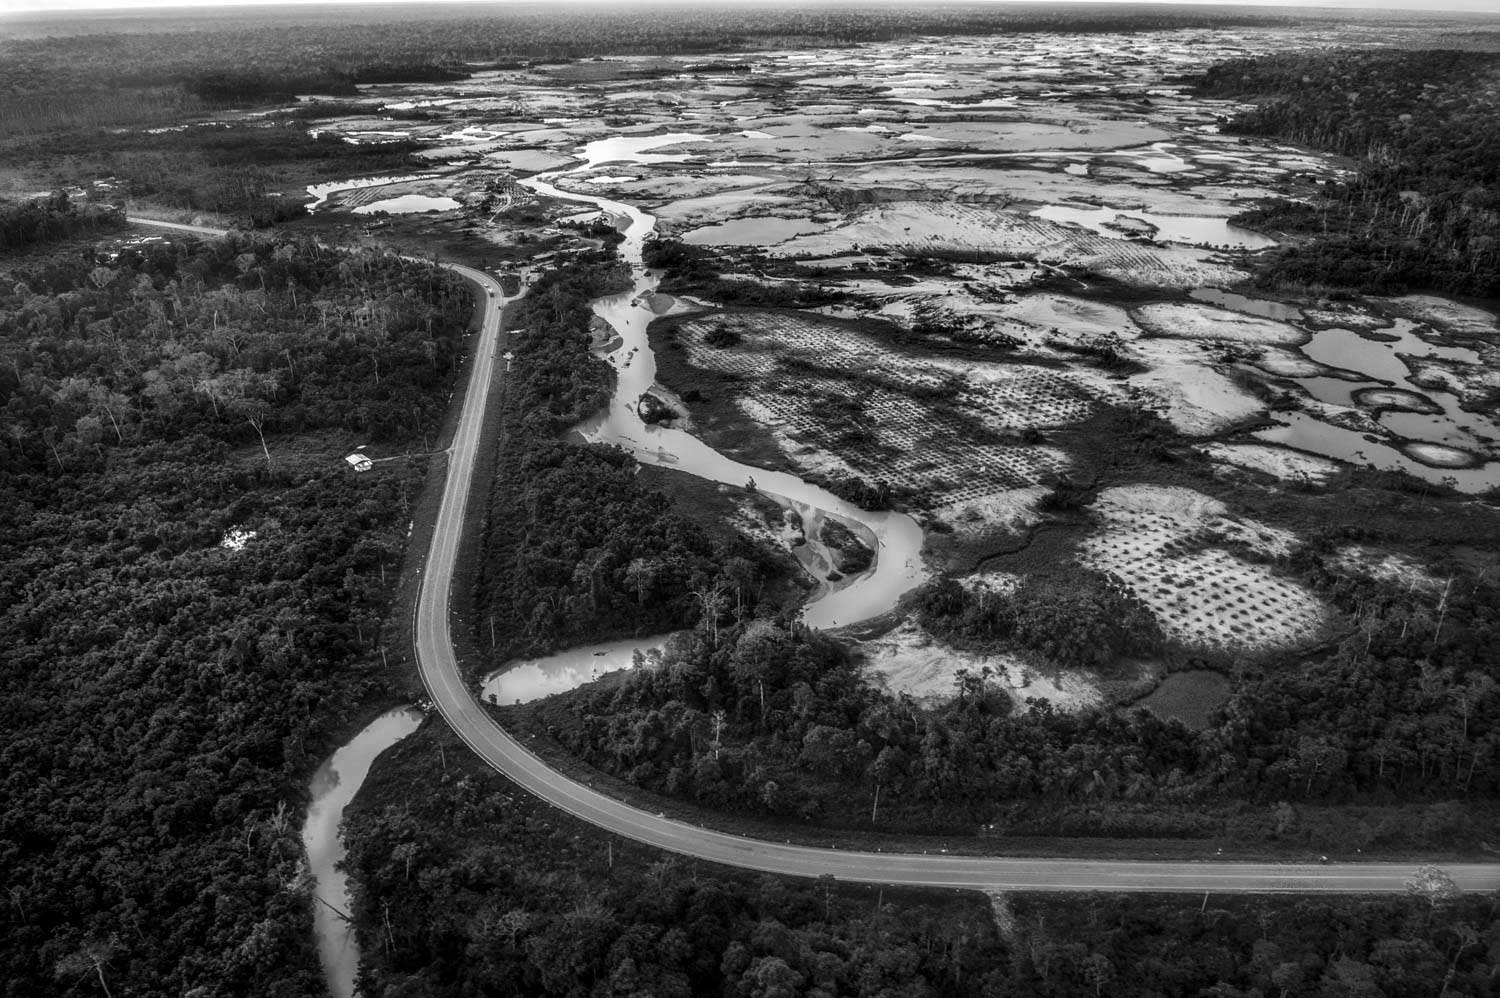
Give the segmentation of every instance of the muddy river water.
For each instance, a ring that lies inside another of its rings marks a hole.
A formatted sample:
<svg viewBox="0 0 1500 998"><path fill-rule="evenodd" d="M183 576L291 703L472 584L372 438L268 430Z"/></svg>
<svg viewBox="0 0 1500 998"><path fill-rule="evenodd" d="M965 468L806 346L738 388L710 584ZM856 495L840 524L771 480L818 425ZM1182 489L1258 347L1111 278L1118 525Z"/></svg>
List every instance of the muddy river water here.
<svg viewBox="0 0 1500 998"><path fill-rule="evenodd" d="M423 717L419 710L400 708L383 713L331 756L316 772L310 784L311 801L303 829L303 842L314 887L315 906L314 921L320 959L329 989L334 998L352 998L359 959L358 950L348 918L350 902L347 879L338 865L346 855L339 830L345 809L354 797L376 756L417 729Z"/></svg>
<svg viewBox="0 0 1500 998"><path fill-rule="evenodd" d="M618 337L602 355L613 364L617 375L615 392L605 412L579 428L586 440L620 446L644 464L660 465L723 484L741 486L753 479L759 493L814 508L858 529L876 551L874 565L847 585L830 590L807 605L802 618L813 627L834 627L867 619L893 607L900 596L920 584L927 576L920 555L924 533L914 519L903 513L866 511L794 475L750 466L730 459L681 429L646 424L639 415L637 401L656 384L656 362L646 331L655 314L644 302L657 287L661 275L644 267L642 256L643 244L655 227L655 218L631 205L555 187L568 173L537 176L521 182L542 195L594 206L625 222L619 253L632 270L633 282L630 290L596 300L594 311L614 329ZM581 153L586 165L603 161L592 142ZM635 161L636 153L614 152L607 161Z"/></svg>

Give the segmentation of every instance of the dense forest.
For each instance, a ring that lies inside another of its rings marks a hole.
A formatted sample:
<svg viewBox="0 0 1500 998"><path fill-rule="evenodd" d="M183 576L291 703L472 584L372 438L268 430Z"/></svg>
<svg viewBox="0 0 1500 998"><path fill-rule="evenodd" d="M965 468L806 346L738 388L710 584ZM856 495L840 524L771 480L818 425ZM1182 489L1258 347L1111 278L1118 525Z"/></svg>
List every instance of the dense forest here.
<svg viewBox="0 0 1500 998"><path fill-rule="evenodd" d="M303 121L269 119L197 126L158 132L73 133L29 140L8 141L0 147L0 166L26 171L39 184L60 186L92 180L108 180L114 197L142 199L164 207L217 213L242 226L260 227L306 215L306 202L300 197L283 197L281 189L323 179L342 179L352 174L404 172L414 146L410 143L348 144L332 134L310 135Z"/></svg>
<svg viewBox="0 0 1500 998"><path fill-rule="evenodd" d="M1458 896L1438 870L1426 874L1412 897L1318 899L1108 896L934 894L755 876L664 856L601 832L545 806L481 765L447 730L432 724L378 761L348 820L349 865L362 888L358 908L369 993L425 998L454 994L682 998L691 995L735 995L756 998L983 996L987 998L1076 998L1081 995L1350 996L1389 998L1414 995L1489 996L1500 941L1492 898Z"/></svg>
<svg viewBox="0 0 1500 998"><path fill-rule="evenodd" d="M520 358L506 379L497 467L485 522L476 587L476 640L500 661L517 654L545 651L604 637L652 634L691 624L709 608L746 617L789 570L785 558L738 535L726 543L675 508L668 496L637 483L635 460L617 449L562 442L560 435L604 408L612 390L613 371L587 349L592 299L621 287L625 277L612 248L583 255L538 279L518 306L508 346Z"/></svg>
<svg viewBox="0 0 1500 998"><path fill-rule="evenodd" d="M1500 585L1481 577L1460 575L1437 611L1430 596L1399 586L1351 581L1309 554L1300 569L1360 619L1359 629L1336 647L1305 661L1290 655L1249 672L1215 722L1201 733L1141 710L1056 711L1044 702L1014 703L987 672L958 674L953 701L928 710L876 687L843 644L816 632L764 622L703 626L667 645L662 664L524 707L562 744L594 766L645 788L717 809L845 827L966 834L987 823L1017 834L1216 837L1351 854L1357 849L1475 847L1490 834L1500 783L1500 692L1494 648L1500 645ZM1129 644L1160 639L1105 587L1067 587L1067 600L1044 578L1008 597L964 598L940 582L918 596L922 618L965 645L992 649L1010 641L1080 665L1100 665L1093 639ZM1075 641L1058 639L1060 616L1089 621Z"/></svg>
<svg viewBox="0 0 1500 998"><path fill-rule="evenodd" d="M381 669L380 629L394 588L422 458L394 460L356 477L341 458L356 442L390 454L425 451L444 407L473 301L467 287L445 273L382 254L341 253L306 243L235 235L221 240L36 252L8 263L0 280L0 760L1 995L294 995L320 992L298 826L306 779L337 737L388 695Z"/></svg>
<svg viewBox="0 0 1500 998"><path fill-rule="evenodd" d="M1381 294L1426 289L1483 297L1500 295L1500 53L1379 49L1288 53L1227 62L1211 67L1197 83L1200 94L1254 100L1256 107L1235 117L1226 132L1296 142L1356 159L1356 175L1348 181L1328 181L1315 202L1275 202L1235 219L1253 227L1305 236L1304 240L1268 255L1261 279L1301 286L1349 287Z"/></svg>
<svg viewBox="0 0 1500 998"><path fill-rule="evenodd" d="M20 203L0 203L0 255L64 240L93 236L124 228L126 223L122 213L112 206L86 203L74 203L65 192L57 192L49 197Z"/></svg>

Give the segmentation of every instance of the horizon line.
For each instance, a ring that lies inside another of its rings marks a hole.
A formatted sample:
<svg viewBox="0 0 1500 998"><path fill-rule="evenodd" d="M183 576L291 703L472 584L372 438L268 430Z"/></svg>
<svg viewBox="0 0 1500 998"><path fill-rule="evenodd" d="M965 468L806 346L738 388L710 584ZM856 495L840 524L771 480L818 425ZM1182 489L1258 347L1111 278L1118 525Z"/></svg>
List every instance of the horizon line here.
<svg viewBox="0 0 1500 998"><path fill-rule="evenodd" d="M207 0L149 0L145 3L121 2L60 7L57 0L31 0L36 6L10 6L0 9L0 19L18 14L59 16L82 15L146 15L154 13L191 11L208 17L220 11L260 8L339 7L422 5L426 6L507 8L540 5L544 0ZM1432 7L1419 0L1333 0L1307 4L1294 0L1127 0L943 0L957 5L988 6L1161 6L1215 8L1295 8L1309 12L1327 11L1347 14L1401 12L1413 14L1471 14L1500 16L1500 0L1468 0L1468 6ZM700 7L704 5L682 0L546 0L549 6ZM890 7L901 6L921 8L932 0L812 0L813 5ZM716 5L725 7L760 6L760 0L717 0Z"/></svg>

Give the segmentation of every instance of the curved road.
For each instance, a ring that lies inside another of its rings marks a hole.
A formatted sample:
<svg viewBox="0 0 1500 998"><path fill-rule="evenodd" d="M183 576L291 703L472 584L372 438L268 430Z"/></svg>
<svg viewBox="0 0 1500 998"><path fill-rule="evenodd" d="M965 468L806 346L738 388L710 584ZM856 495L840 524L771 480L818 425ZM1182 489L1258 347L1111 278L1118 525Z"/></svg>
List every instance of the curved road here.
<svg viewBox="0 0 1500 998"><path fill-rule="evenodd" d="M450 448L443 495L415 610L415 645L422 680L447 723L481 759L526 790L582 820L635 841L699 859L770 873L809 877L830 876L854 882L999 890L1228 893L1266 892L1303 893L1403 892L1416 871L1415 864L1372 863L1315 865L1233 862L1079 860L855 852L781 844L718 832L653 815L590 788L555 771L506 732L485 711L467 688L450 636L450 596L483 421L491 387L503 305L509 301L493 277L471 268L445 264L483 289L484 317L460 419ZM1466 892L1500 889L1500 865L1460 864L1442 868ZM215 235L219 230L170 224L170 228Z"/></svg>

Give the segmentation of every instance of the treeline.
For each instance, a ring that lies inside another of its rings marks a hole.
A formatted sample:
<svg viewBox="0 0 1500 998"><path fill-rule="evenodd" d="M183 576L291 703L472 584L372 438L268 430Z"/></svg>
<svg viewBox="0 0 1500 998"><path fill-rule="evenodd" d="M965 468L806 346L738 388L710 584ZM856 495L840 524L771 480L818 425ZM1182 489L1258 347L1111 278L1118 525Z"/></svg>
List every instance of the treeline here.
<svg viewBox="0 0 1500 998"><path fill-rule="evenodd" d="M985 905L972 899L938 895L877 905L884 895L848 896L834 884L722 875L605 834L552 809L488 770L446 731L429 727L379 760L346 819L347 864L356 887L355 917L362 934L367 992L425 998L457 994L643 996L675 998L704 995L788 996L842 994L924 996L979 994L986 960L992 960L996 934ZM446 765L439 766L437 746L446 746Z"/></svg>
<svg viewBox="0 0 1500 998"><path fill-rule="evenodd" d="M1270 253L1261 271L1263 280L1298 285L1351 287L1380 294L1422 289L1485 297L1500 294L1500 53L1389 49L1288 53L1227 62L1211 67L1198 82L1198 91L1207 96L1254 100L1256 107L1235 117L1225 131L1299 143L1358 159L1357 175L1348 182L1328 181L1313 204L1277 202L1236 219L1255 228L1304 236L1305 242Z"/></svg>
<svg viewBox="0 0 1500 998"><path fill-rule="evenodd" d="M329 70L292 76L262 72L228 72L215 69L185 76L174 81L193 97L212 107L227 107L292 101L300 94L343 96L358 95L358 84L449 82L467 78L470 74L466 71L429 62L400 65L387 63L363 65L344 70Z"/></svg>
<svg viewBox="0 0 1500 998"><path fill-rule="evenodd" d="M476 576L476 641L499 661L609 636L649 634L686 626L708 610L751 615L769 583L787 571L783 560L738 535L728 545L714 539L690 518L677 512L665 494L637 484L635 460L616 448L564 444L559 436L605 408L612 392L613 371L588 351L592 299L630 285L612 248L581 255L536 281L520 304L509 346L518 359L505 381L500 448Z"/></svg>
<svg viewBox="0 0 1500 998"><path fill-rule="evenodd" d="M58 192L48 198L13 204L0 204L0 255L69 238L92 236L126 227L123 214L113 206L73 202L66 193Z"/></svg>
<svg viewBox="0 0 1500 998"><path fill-rule="evenodd" d="M1055 713L1043 704L1017 710L989 673L959 676L953 702L935 710L921 709L906 697L892 697L870 681L861 664L839 640L799 626L782 627L758 620L743 626L721 626L717 642L702 631L668 644L660 667L635 670L611 684L588 686L528 706L556 739L594 766L656 792L679 795L714 809L834 824L938 832L965 831L994 820L1007 802L1078 797L1138 797L1140 790L1165 784L1172 772L1196 769L1197 747L1191 731L1141 712L1126 716Z"/></svg>
<svg viewBox="0 0 1500 998"><path fill-rule="evenodd" d="M342 255L310 244L234 237L122 250L114 260L79 252L27 258L0 276L0 768L0 947L5 995L309 995L321 993L299 829L308 778L335 741L387 696L380 643L422 462L393 461L358 477L340 459L355 440L416 452L437 426L469 311L467 292L448 277L391 257Z"/></svg>
<svg viewBox="0 0 1500 998"><path fill-rule="evenodd" d="M447 272L403 260L393 253L339 250L256 235L233 234L211 243L190 239L122 248L111 262L86 249L23 261L0 282L0 460L8 469L52 474L105 467L110 450L155 441L175 441L206 431L223 440L263 445L273 434L337 428L364 435L371 443L414 438L434 422L444 403L436 390L454 371L472 304L469 288Z"/></svg>
<svg viewBox="0 0 1500 998"><path fill-rule="evenodd" d="M114 178L120 193L166 207L217 213L245 226L259 227L306 215L300 186L311 180L341 178L364 173L400 173L406 170L415 145L403 141L375 144L350 144L331 132L312 136L302 124L294 120L179 126L160 132L79 132L42 139L18 139L0 146L0 165L21 169L61 187L91 178ZM290 197L282 193L294 171L299 185Z"/></svg>
<svg viewBox="0 0 1500 998"><path fill-rule="evenodd" d="M1500 661L1500 586L1463 575L1442 600L1400 586L1354 583L1327 570L1330 599L1349 599L1361 625L1341 646L1310 661L1276 661L1243 682L1216 722L1199 733L1141 710L1057 712L1044 702L1013 703L988 671L957 674L954 700L930 710L877 688L842 644L802 628L724 621L668 646L662 665L526 706L558 741L592 765L644 787L718 809L850 826L961 833L989 823L1028 834L1229 836L1321 844L1322 848L1474 846L1484 834L1500 789ZM1076 665L1096 665L1156 637L1106 586L1053 585L1029 581L1012 598L964 596L939 583L921 594L920 613L942 632L988 647L1000 637Z"/></svg>
<svg viewBox="0 0 1500 998"><path fill-rule="evenodd" d="M1460 896L1440 871L1413 872L1414 896L1325 898L1014 895L991 903L973 894L935 894L766 877L708 868L615 838L541 804L476 761L449 732L434 724L378 760L347 819L346 834L369 993L423 997L458 994L641 996L741 995L759 998L978 996L985 998L1075 998L1080 995L1357 995L1380 998L1432 993L1480 998L1491 993L1495 964L1493 903L1486 895Z"/></svg>

